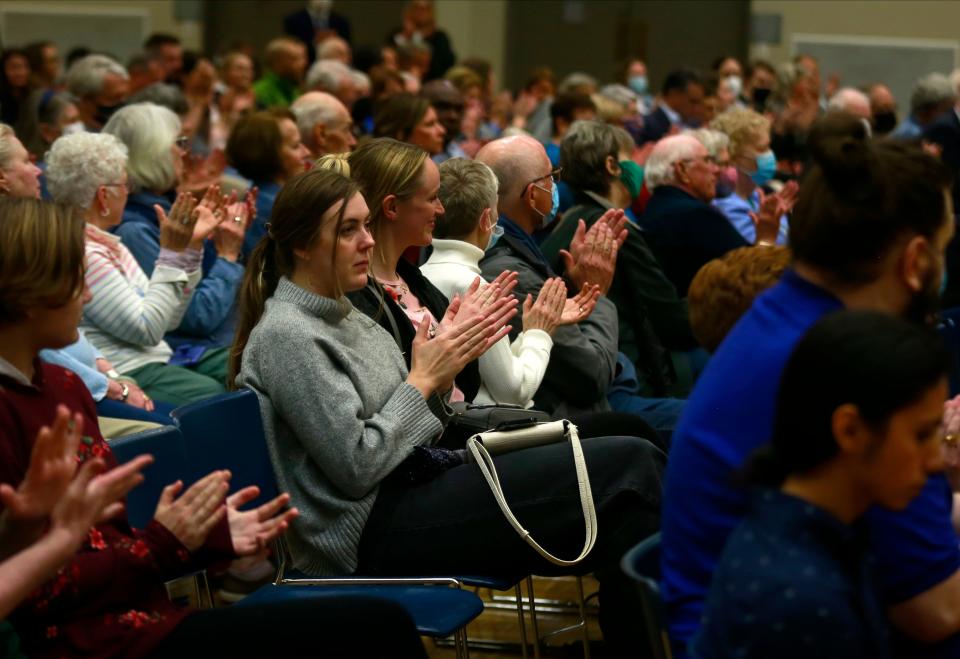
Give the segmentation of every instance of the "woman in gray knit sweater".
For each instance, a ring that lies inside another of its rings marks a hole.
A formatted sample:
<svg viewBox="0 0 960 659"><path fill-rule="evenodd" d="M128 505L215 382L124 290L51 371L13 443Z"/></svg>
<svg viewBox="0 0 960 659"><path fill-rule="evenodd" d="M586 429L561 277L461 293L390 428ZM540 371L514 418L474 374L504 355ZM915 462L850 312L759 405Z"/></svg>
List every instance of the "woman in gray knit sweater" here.
<svg viewBox="0 0 960 659"><path fill-rule="evenodd" d="M355 310L344 294L365 287L374 242L367 227L369 211L354 182L331 171L313 170L290 180L277 197L267 233L250 256L241 295L241 317L231 365L237 383L255 390L260 401L272 462L282 490L289 492L300 514L287 533L295 566L312 575L375 574L556 574L558 569L535 553L507 524L476 465L464 464L453 454L430 448L442 433L447 412L444 400L458 371L505 335L514 307L504 306L454 321L460 302L455 300L434 335L423 322L413 343L410 370L394 339L371 318ZM617 657L638 647L631 631L637 612L629 607L629 589L617 566L622 553L659 527L660 479L665 456L644 439L594 438L583 443L599 520L600 536L591 555L578 568L596 573L601 582L601 626ZM501 481L519 518L542 543L561 555L576 555L584 534L575 471L568 446L558 444L513 453L495 458Z"/></svg>

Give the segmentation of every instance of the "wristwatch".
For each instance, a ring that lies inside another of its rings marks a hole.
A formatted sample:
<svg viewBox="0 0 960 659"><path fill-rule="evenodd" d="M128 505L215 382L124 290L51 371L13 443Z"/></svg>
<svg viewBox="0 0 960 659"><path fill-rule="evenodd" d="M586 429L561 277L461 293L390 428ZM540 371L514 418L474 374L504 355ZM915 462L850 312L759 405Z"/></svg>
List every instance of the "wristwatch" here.
<svg viewBox="0 0 960 659"><path fill-rule="evenodd" d="M112 379L117 380L121 377L119 373L114 369L109 369L111 370L106 371L105 375Z"/></svg>
<svg viewBox="0 0 960 659"><path fill-rule="evenodd" d="M121 391L121 401L126 402L128 398L130 391L128 384L125 382L119 382L122 388Z"/></svg>

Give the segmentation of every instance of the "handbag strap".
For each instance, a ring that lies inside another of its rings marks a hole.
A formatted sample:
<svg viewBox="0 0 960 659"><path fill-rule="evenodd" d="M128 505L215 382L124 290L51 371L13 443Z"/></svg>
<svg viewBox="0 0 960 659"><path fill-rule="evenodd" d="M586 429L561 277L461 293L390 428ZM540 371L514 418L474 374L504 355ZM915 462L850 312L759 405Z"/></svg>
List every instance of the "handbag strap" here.
<svg viewBox="0 0 960 659"><path fill-rule="evenodd" d="M492 492L497 503L507 520L522 538L542 556L549 561L560 566L569 566L576 565L588 556L595 544L598 534L598 522L586 465L576 426L565 419L563 423L563 437L568 440L572 448L585 526L585 540L583 548L579 556L571 560L567 560L556 557L536 542L528 530L524 528L512 512L507 501L498 477L492 457L482 442L483 432L468 439L467 445L478 465Z"/></svg>
<svg viewBox="0 0 960 659"><path fill-rule="evenodd" d="M403 344L398 325L390 307L386 303L381 291L378 285L368 281L367 287L372 290L378 301L384 314L387 318L396 342L399 348L403 350Z"/></svg>

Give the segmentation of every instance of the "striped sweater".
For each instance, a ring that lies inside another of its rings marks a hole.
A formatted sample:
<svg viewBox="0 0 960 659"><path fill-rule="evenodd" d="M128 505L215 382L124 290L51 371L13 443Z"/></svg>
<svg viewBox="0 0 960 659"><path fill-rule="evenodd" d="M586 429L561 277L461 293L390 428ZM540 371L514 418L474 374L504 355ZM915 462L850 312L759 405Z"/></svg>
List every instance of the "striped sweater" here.
<svg viewBox="0 0 960 659"><path fill-rule="evenodd" d="M150 363L167 363L173 352L163 338L164 334L179 325L201 276L199 250L189 250L179 253L162 250L151 278L146 276L131 253L122 243L120 238L87 223L86 228L86 283L92 294L92 299L84 307L81 326L89 340L120 373L126 373Z"/></svg>

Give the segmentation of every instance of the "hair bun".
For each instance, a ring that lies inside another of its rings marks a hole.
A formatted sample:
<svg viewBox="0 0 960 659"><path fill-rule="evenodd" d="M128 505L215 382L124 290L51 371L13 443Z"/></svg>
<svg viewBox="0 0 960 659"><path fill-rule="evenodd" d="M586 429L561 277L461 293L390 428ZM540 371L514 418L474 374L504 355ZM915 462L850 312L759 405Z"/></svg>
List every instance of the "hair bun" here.
<svg viewBox="0 0 960 659"><path fill-rule="evenodd" d="M874 187L870 183L875 172L869 134L867 125L861 119L845 113L833 112L815 122L809 132L807 143L812 159L821 168L827 183L840 196L853 201L863 201Z"/></svg>

